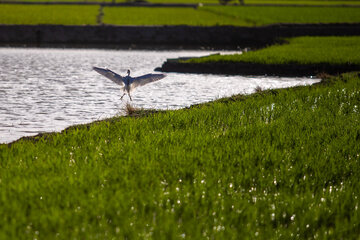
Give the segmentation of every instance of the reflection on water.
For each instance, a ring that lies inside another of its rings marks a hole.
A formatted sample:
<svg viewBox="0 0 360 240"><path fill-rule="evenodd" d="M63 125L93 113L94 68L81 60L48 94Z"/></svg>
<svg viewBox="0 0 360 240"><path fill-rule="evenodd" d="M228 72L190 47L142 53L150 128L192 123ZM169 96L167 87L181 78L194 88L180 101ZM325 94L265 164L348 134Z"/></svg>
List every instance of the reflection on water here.
<svg viewBox="0 0 360 240"><path fill-rule="evenodd" d="M154 68L160 66L168 58L174 58L182 56L199 56L213 53L208 51L143 51L121 50L45 49L0 48L0 143L10 142L24 136L35 135L41 132L59 131L71 125L89 122L121 114L124 104L129 99L125 95L123 103L120 99L120 87L92 70L92 66L107 67L125 76L127 68L131 70L132 76L136 76L153 72ZM132 104L136 107L164 109L176 109L226 96L241 93L252 93L257 85L264 89L271 88L279 88L297 85L315 83L317 79L299 78L252 77L185 74L167 73L167 78L138 88L132 94L133 100Z"/></svg>

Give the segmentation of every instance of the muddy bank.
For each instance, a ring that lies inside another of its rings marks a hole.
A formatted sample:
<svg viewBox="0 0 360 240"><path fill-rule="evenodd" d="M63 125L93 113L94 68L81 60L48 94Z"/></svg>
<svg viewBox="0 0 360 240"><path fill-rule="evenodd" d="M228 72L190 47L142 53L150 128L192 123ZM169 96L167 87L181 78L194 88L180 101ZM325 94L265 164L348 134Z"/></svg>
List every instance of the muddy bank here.
<svg viewBox="0 0 360 240"><path fill-rule="evenodd" d="M348 64L350 65L341 65L319 64L309 65L287 64L282 65L280 64L260 64L240 62L238 63L181 63L175 60L167 60L160 68L156 68L155 71L169 72L192 73L224 74L231 75L260 75L292 77L315 76L322 73L333 74L339 74L345 72L356 71L360 71L360 65Z"/></svg>
<svg viewBox="0 0 360 240"><path fill-rule="evenodd" d="M50 46L67 47L88 47L111 48L131 48L146 49L150 48L167 49L199 49L203 48L226 49L233 49L249 47L258 48L277 42L279 38L301 36L347 36L360 35L360 24L277 24L268 26L254 27L216 26L209 27L187 26L123 26L101 25L72 26L56 25L0 25L0 45L5 46L27 46L46 47Z"/></svg>

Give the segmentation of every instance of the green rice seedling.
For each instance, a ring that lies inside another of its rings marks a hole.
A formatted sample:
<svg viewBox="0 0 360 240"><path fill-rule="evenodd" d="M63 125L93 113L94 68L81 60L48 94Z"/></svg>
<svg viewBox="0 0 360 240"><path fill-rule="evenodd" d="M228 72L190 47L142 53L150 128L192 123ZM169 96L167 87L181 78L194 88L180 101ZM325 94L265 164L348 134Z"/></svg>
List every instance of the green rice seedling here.
<svg viewBox="0 0 360 240"><path fill-rule="evenodd" d="M107 24L124 25L184 25L207 26L223 25L244 26L254 26L278 23L358 23L360 20L357 8L343 7L277 7L255 6L206 6L204 7L193 8L169 7L165 8L161 7L104 7L103 23ZM74 25L95 24L100 6L74 5L23 5L1 4L0 13L0 23L5 24L57 24Z"/></svg>
<svg viewBox="0 0 360 240"><path fill-rule="evenodd" d="M269 4L288 5L295 5L318 6L339 5L343 6L350 5L359 5L359 1L343 0L345 1L327 0L244 0L245 4Z"/></svg>
<svg viewBox="0 0 360 240"><path fill-rule="evenodd" d="M311 6L315 5L319 6L336 5L359 5L359 1L347 0L342 1L338 0L330 0L332 1L326 0L286 0L244 0L245 4L268 4L291 5L307 5ZM219 0L207 0L203 1L197 0L152 0L147 2L156 3L177 3L200 4L219 4ZM26 2L46 2L51 4L53 2L58 2L53 0L23 0ZM124 0L102 0L101 3L105 2L106 3L124 3ZM82 2L87 3L87 0L64 0L61 2ZM240 2L233 0L228 3L231 4L237 4Z"/></svg>
<svg viewBox="0 0 360 240"><path fill-rule="evenodd" d="M230 6L206 6L195 9L189 8L173 8L119 7L104 7L104 22L108 24L125 25L189 25L206 26L223 25L246 26L255 26L279 23L358 23L360 19L357 8L341 7L323 7L319 8L313 7L275 7L253 6L238 7ZM140 19L138 16L142 16Z"/></svg>
<svg viewBox="0 0 360 240"><path fill-rule="evenodd" d="M156 7L151 8L143 7L105 7L104 10L105 15L104 18L104 23L110 24L123 25L195 25L199 26L220 25L228 25L237 24L230 18L224 17L220 17L213 13L199 10L191 8L169 7L166 8L162 7Z"/></svg>
<svg viewBox="0 0 360 240"><path fill-rule="evenodd" d="M341 64L355 64L360 65L360 37L355 37L300 37L288 39L287 38L288 44L276 45L254 51L250 51L243 54L225 55L213 55L201 58L194 58L183 62L197 63L212 62L246 62L266 64L328 64L332 65Z"/></svg>
<svg viewBox="0 0 360 240"><path fill-rule="evenodd" d="M10 145L0 145L0 239L32 238L43 239L89 239L93 238L110 239L177 239L181 238L246 239L313 238L356 239L359 235L360 158L360 117L359 113L360 97L360 73L349 73L316 85L276 90L265 90L260 94L236 96L180 110L149 114L142 117L117 117L87 125L74 127L62 132L36 138L36 142L25 138Z"/></svg>
<svg viewBox="0 0 360 240"><path fill-rule="evenodd" d="M236 22L244 22L251 26L255 26L279 23L355 23L360 21L360 19L357 8L341 7L292 7L290 6L286 7L256 6L234 7L229 6L217 7L208 7L200 8L200 10L211 12L220 16L233 18L236 26Z"/></svg>
<svg viewBox="0 0 360 240"><path fill-rule="evenodd" d="M24 5L0 4L0 24L26 24L30 25L41 24L52 24L75 25L96 24L96 18L98 11L98 6L54 5Z"/></svg>

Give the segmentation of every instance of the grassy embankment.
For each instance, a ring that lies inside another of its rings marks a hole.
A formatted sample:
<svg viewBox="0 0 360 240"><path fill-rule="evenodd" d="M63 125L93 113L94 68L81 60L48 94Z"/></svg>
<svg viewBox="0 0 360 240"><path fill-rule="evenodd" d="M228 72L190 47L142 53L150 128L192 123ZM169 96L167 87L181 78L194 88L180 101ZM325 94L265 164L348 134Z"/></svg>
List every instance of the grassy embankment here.
<svg viewBox="0 0 360 240"><path fill-rule="evenodd" d="M256 26L277 23L356 23L360 22L359 8L337 7L245 7L215 6L213 7L201 7L196 9L188 8L156 8L134 7L104 7L103 12L104 12L103 23L107 24L124 25L198 25L203 26L224 25L247 26ZM44 5L16 5L2 4L0 8L0 24L54 24L77 25L89 24L93 25L97 24L98 6L74 6L54 5L50 6Z"/></svg>
<svg viewBox="0 0 360 240"><path fill-rule="evenodd" d="M161 112L140 117L120 117L84 126L74 127L62 133L56 133L33 140L21 140L9 146L0 144L0 239L34 238L41 239L95 239L145 239L207 238L216 239L275 239L308 238L355 239L359 237L360 157L360 74L346 75L319 85L261 92L250 96L238 96L182 110Z"/></svg>
<svg viewBox="0 0 360 240"><path fill-rule="evenodd" d="M311 64L327 64L331 65L354 64L360 65L360 39L359 35L354 37L301 37L286 39L287 43L272 46L262 49L254 51L250 51L243 54L225 55L214 55L206 57L194 58L182 62L186 63L200 63L223 62L232 63L241 62L265 64L298 64L302 65Z"/></svg>
<svg viewBox="0 0 360 240"><path fill-rule="evenodd" d="M214 73L220 74L266 75L289 76L307 76L325 73L335 74L352 71L360 71L360 37L356 36L354 37L301 37L284 39L287 43L270 46L262 49L246 52L242 54L222 55L213 55L204 57L187 59L171 59L165 62L161 68L162 71Z"/></svg>

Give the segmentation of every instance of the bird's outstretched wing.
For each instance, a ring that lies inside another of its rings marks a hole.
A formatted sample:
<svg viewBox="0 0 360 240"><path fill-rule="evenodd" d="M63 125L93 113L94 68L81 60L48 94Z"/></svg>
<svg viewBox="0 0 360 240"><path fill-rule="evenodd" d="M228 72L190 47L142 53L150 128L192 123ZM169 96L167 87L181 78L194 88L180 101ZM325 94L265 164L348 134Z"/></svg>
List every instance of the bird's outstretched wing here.
<svg viewBox="0 0 360 240"><path fill-rule="evenodd" d="M111 80L117 84L121 86L125 83L123 83L123 78L118 74L108 69L99 68L97 67L93 67L93 71L94 70L100 74Z"/></svg>
<svg viewBox="0 0 360 240"><path fill-rule="evenodd" d="M133 78L132 87L134 88L140 86L142 86L148 83L152 82L157 81L167 76L163 74L147 74L145 75Z"/></svg>

